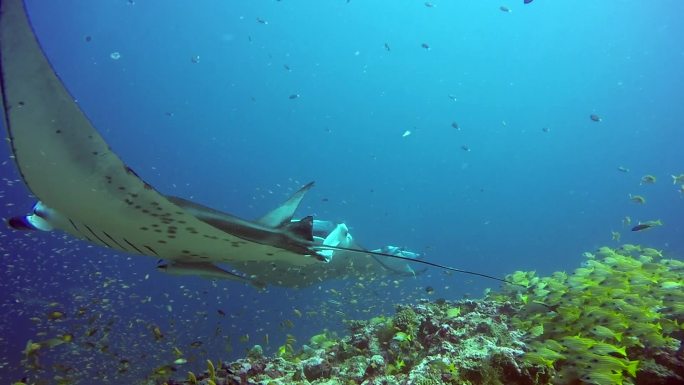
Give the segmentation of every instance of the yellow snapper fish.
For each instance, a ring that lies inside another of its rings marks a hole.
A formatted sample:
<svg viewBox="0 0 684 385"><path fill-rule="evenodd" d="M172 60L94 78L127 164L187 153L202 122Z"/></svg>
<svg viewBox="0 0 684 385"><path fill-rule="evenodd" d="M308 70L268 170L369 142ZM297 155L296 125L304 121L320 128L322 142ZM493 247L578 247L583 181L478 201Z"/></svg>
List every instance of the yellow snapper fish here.
<svg viewBox="0 0 684 385"><path fill-rule="evenodd" d="M622 333L616 332L609 328L601 325L594 325L589 331L594 335L600 338L607 339L613 339L619 342L622 340ZM593 346L596 347L596 345Z"/></svg>
<svg viewBox="0 0 684 385"><path fill-rule="evenodd" d="M580 379L584 382L588 384L597 385L623 385L622 377L623 377L621 373L605 372L590 372L581 376Z"/></svg>
<svg viewBox="0 0 684 385"><path fill-rule="evenodd" d="M684 173L677 175L671 175L673 182L674 185L680 185L684 184Z"/></svg>
<svg viewBox="0 0 684 385"><path fill-rule="evenodd" d="M638 367L639 361L636 360L632 361L622 358L614 357L610 355L603 355L589 354L581 358L582 364L586 365L585 368L590 368L591 371L605 373L625 371L632 377L636 377L636 371Z"/></svg>
<svg viewBox="0 0 684 385"><path fill-rule="evenodd" d="M601 342L597 342L589 348L589 351L597 355L617 354L623 357L627 355L625 347L620 347L607 343Z"/></svg>

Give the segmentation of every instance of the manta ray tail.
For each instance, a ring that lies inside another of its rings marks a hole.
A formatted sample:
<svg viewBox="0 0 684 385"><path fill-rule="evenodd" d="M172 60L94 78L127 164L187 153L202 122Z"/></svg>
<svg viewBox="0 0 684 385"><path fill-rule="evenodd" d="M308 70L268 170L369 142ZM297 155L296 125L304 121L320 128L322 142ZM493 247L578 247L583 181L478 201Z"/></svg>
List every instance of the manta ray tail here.
<svg viewBox="0 0 684 385"><path fill-rule="evenodd" d="M337 246L318 245L313 248L319 250L340 250L368 255L396 259L436 267L442 269L459 273L477 276L513 285L521 286L525 287L525 286L500 278L485 274L461 269L439 264L433 262L406 257L380 252L362 250Z"/></svg>

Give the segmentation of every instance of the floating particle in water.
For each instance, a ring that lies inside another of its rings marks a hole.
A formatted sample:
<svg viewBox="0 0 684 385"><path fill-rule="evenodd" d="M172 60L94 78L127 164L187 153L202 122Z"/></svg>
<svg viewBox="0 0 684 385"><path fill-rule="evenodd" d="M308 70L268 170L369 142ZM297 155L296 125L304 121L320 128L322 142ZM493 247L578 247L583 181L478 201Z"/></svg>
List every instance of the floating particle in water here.
<svg viewBox="0 0 684 385"><path fill-rule="evenodd" d="M463 151L470 152L471 150L469 146L467 145L462 145L461 148Z"/></svg>
<svg viewBox="0 0 684 385"><path fill-rule="evenodd" d="M92 36L88 35L87 34L84 38L85 42L91 42L92 40Z"/></svg>
<svg viewBox="0 0 684 385"><path fill-rule="evenodd" d="M423 43L422 42L421 47L427 50L430 50L430 48L429 44L425 43Z"/></svg>
<svg viewBox="0 0 684 385"><path fill-rule="evenodd" d="M291 94L289 97L290 100L298 99L300 96L300 94Z"/></svg>
<svg viewBox="0 0 684 385"><path fill-rule="evenodd" d="M500 6L499 10L500 9L503 12L509 13L513 11L512 10L506 6Z"/></svg>
<svg viewBox="0 0 684 385"><path fill-rule="evenodd" d="M460 131L460 127L457 122L453 121L451 124L451 127L455 129Z"/></svg>
<svg viewBox="0 0 684 385"><path fill-rule="evenodd" d="M199 55L195 55L191 57L191 62L196 64L200 62L200 57Z"/></svg>
<svg viewBox="0 0 684 385"><path fill-rule="evenodd" d="M406 130L402 135L402 137L407 137L411 135L413 133L409 130Z"/></svg>
<svg viewBox="0 0 684 385"><path fill-rule="evenodd" d="M436 6L432 3L430 2L426 2L424 3L425 7L432 8Z"/></svg>
<svg viewBox="0 0 684 385"><path fill-rule="evenodd" d="M591 118L589 119L595 122L601 122L602 120L602 119L599 115L595 114L591 114L589 117Z"/></svg>
<svg viewBox="0 0 684 385"><path fill-rule="evenodd" d="M113 51L115 52L110 53L110 58L113 60L119 60L121 58L121 54L117 51Z"/></svg>
<svg viewBox="0 0 684 385"><path fill-rule="evenodd" d="M266 25L268 24L268 21L265 20L258 17L257 16L256 20L258 23Z"/></svg>
<svg viewBox="0 0 684 385"><path fill-rule="evenodd" d="M547 127L543 127L542 130L542 132L546 133L550 132L550 129Z"/></svg>
<svg viewBox="0 0 684 385"><path fill-rule="evenodd" d="M391 49L388 43L384 43L384 47L388 52L392 50Z"/></svg>

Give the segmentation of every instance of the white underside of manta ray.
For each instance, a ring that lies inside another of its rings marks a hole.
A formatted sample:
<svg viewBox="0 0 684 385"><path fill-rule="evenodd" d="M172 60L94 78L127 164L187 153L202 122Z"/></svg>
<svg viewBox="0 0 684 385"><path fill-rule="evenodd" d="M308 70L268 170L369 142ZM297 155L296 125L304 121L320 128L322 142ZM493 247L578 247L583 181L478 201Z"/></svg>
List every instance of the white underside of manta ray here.
<svg viewBox="0 0 684 385"><path fill-rule="evenodd" d="M234 279L260 285L268 283L287 286L304 286L331 278L371 271L380 264L368 252L361 250L343 234L315 240L313 236L313 217L306 217L295 222L291 218L312 183L303 187L283 204L257 221L244 220L180 198L165 196L143 180L112 151L79 107L55 73L35 37L22 0L0 0L0 91L2 99L2 120L7 130L17 166L26 185L39 201L30 216L13 218L9 224L16 228L58 229L96 244L128 253L156 257L165 261L164 270L168 272ZM333 252L356 253L358 258L332 258ZM234 273L216 264L226 264L239 271ZM374 253L382 256L409 260L413 258ZM425 261L420 263L465 272Z"/></svg>

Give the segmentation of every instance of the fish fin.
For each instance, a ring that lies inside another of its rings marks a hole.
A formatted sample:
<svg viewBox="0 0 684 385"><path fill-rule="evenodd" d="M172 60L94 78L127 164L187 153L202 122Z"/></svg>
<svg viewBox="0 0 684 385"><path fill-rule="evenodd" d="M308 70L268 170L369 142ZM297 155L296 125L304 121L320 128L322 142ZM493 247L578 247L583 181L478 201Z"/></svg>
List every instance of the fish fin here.
<svg viewBox="0 0 684 385"><path fill-rule="evenodd" d="M625 369L631 377L636 378L636 374L639 362L639 360L631 360L633 361L629 361Z"/></svg>
<svg viewBox="0 0 684 385"><path fill-rule="evenodd" d="M348 239L349 235L348 227L343 223L336 226L326 237L323 241L323 245L330 246L336 246L340 245L344 241L348 241L344 243L349 244L350 239Z"/></svg>
<svg viewBox="0 0 684 385"><path fill-rule="evenodd" d="M344 240L345 241L343 245L348 247L351 240L349 234L347 226L343 223L341 223L337 225L332 229L321 243L326 246L340 246ZM334 255L334 250L330 249L320 250L318 253L326 258L327 261L331 260Z"/></svg>
<svg viewBox="0 0 684 385"><path fill-rule="evenodd" d="M17 217L12 217L8 219L7 223L9 227L15 230L25 231L38 230L29 220L29 216L15 216Z"/></svg>
<svg viewBox="0 0 684 385"><path fill-rule="evenodd" d="M293 235L297 238L312 242L313 242L313 216L307 216L298 221L285 223L283 227L286 231Z"/></svg>
<svg viewBox="0 0 684 385"><path fill-rule="evenodd" d="M49 231L53 230L53 227L47 218L45 218L45 208L42 202L37 202L34 206L32 214L21 216L10 217L7 222L8 226L14 230L29 231L37 230L42 231Z"/></svg>
<svg viewBox="0 0 684 385"><path fill-rule="evenodd" d="M162 263L157 266L158 270L165 273L175 275L186 275L197 276L209 279L225 279L232 280L244 283L248 283L257 287L264 287L265 285L257 281L245 276L231 272L215 264L207 262L185 262L171 261L168 263Z"/></svg>
<svg viewBox="0 0 684 385"><path fill-rule="evenodd" d="M294 214L305 194L314 186L314 182L309 182L295 193L283 203L256 221L259 224L275 228L280 227L290 222Z"/></svg>
<svg viewBox="0 0 684 385"><path fill-rule="evenodd" d="M45 231L51 231L53 228L46 220L35 214L23 216L18 216L10 218L7 223L12 229L19 230L27 230L34 231L32 230Z"/></svg>

